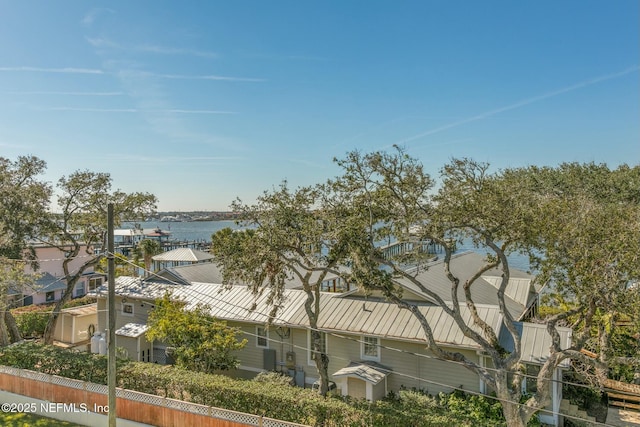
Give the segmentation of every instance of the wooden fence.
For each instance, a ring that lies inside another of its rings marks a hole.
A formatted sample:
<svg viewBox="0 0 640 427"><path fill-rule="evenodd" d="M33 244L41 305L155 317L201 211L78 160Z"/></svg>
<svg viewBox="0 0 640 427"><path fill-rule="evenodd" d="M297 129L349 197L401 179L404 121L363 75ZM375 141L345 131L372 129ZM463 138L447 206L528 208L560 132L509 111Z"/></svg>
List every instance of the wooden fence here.
<svg viewBox="0 0 640 427"><path fill-rule="evenodd" d="M116 392L116 409L118 418L161 427L187 427L191 426L214 427L236 427L253 426L276 427L305 427L299 424L282 421L256 415L227 410L118 388ZM87 408L102 415L107 415L108 393L107 386L41 373L4 366L0 366L0 390L47 402L62 404L75 404L77 408Z"/></svg>

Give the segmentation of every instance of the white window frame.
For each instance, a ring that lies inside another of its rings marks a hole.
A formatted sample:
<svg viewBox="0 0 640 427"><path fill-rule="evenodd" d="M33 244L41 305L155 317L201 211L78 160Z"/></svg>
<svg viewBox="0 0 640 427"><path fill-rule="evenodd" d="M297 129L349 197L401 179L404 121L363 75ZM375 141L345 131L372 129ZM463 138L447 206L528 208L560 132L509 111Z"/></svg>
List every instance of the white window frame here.
<svg viewBox="0 0 640 427"><path fill-rule="evenodd" d="M88 285L87 293L90 292L94 291L101 286L102 286L103 281L103 277L101 276L97 276L88 279L88 282L87 287Z"/></svg>
<svg viewBox="0 0 640 427"><path fill-rule="evenodd" d="M76 284L76 285L73 290L72 297L74 298L78 298L82 297L86 295L86 291L85 282L81 281Z"/></svg>
<svg viewBox="0 0 640 427"><path fill-rule="evenodd" d="M55 291L49 291L45 293L45 302L47 302L47 303L56 301L55 295ZM49 297L49 293L50 294L52 295L50 299Z"/></svg>
<svg viewBox="0 0 640 427"><path fill-rule="evenodd" d="M373 336L362 336L360 342L361 340L361 359L371 361L380 362L380 338ZM368 354L372 348L375 348L375 355ZM369 341L376 341L374 342L367 342Z"/></svg>
<svg viewBox="0 0 640 427"><path fill-rule="evenodd" d="M312 343L311 330L307 330L307 353L308 365L315 366L315 361L311 343ZM328 354L328 337L326 332L320 332L323 340L324 340L324 354Z"/></svg>
<svg viewBox="0 0 640 427"><path fill-rule="evenodd" d="M127 316L132 317L134 316L134 311L135 311L133 303L122 303L121 312L123 316ZM130 307L130 312L125 311L125 307Z"/></svg>
<svg viewBox="0 0 640 427"><path fill-rule="evenodd" d="M268 349L269 347L269 332L265 326L256 326L256 347L260 348L264 348ZM261 344L261 340L264 340L264 344Z"/></svg>

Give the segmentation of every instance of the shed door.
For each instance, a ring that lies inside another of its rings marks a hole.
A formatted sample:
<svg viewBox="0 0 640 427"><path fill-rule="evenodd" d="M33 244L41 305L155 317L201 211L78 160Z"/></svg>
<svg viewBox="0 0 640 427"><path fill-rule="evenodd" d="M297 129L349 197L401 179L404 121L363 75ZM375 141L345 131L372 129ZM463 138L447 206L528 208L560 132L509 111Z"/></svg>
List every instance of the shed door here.
<svg viewBox="0 0 640 427"><path fill-rule="evenodd" d="M348 390L348 394L355 398L359 398L366 399L366 382L362 380L355 378L348 378L348 384L347 382Z"/></svg>

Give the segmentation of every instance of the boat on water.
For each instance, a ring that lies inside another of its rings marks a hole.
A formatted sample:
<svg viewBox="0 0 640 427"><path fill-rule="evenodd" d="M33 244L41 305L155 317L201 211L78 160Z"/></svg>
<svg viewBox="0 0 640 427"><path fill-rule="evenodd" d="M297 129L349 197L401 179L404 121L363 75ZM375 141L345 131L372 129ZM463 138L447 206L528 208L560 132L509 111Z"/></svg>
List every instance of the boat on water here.
<svg viewBox="0 0 640 427"><path fill-rule="evenodd" d="M160 222L185 222L192 221L192 217L188 215L181 214L181 215L172 216L172 215L163 216L160 218Z"/></svg>

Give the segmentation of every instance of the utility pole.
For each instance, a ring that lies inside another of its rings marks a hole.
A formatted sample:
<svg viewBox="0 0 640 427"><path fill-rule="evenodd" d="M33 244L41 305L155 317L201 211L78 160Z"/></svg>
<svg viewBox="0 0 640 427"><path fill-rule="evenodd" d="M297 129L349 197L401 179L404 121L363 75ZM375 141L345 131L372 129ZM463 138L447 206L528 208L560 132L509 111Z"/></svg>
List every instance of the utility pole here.
<svg viewBox="0 0 640 427"><path fill-rule="evenodd" d="M107 232L108 236L107 254L108 260L108 339L108 427L116 427L116 351L115 328L115 268L114 245L114 207L113 203L108 203L108 228Z"/></svg>

